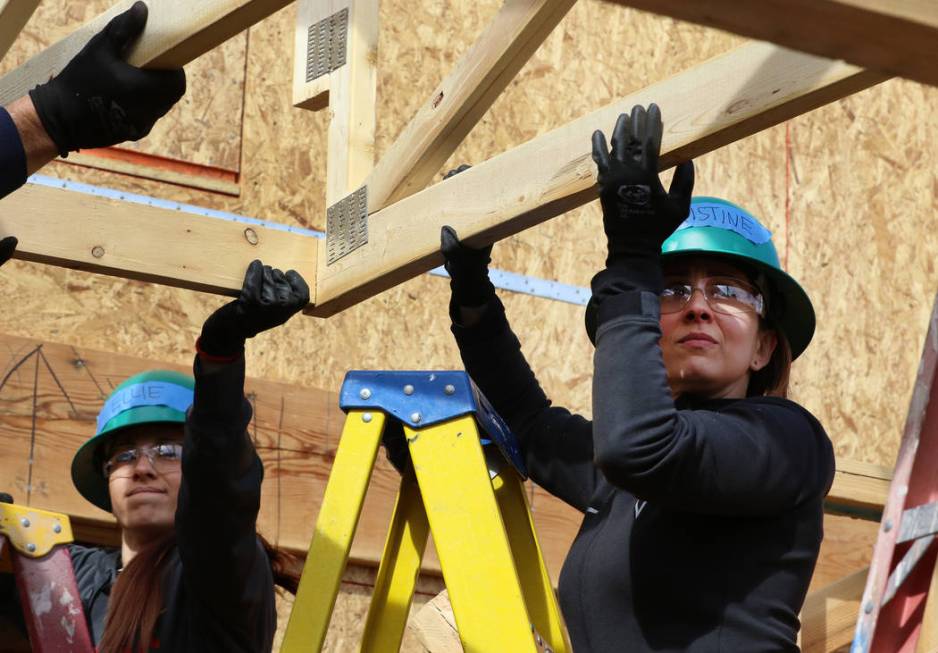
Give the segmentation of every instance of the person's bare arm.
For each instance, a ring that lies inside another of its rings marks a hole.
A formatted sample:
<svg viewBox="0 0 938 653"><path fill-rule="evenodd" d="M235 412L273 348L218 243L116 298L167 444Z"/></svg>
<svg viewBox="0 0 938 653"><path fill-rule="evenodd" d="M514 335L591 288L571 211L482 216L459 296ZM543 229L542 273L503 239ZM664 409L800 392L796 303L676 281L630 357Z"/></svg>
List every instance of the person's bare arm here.
<svg viewBox="0 0 938 653"><path fill-rule="evenodd" d="M43 126L37 114L31 98L27 95L16 100L6 107L19 133L26 156L27 174L31 175L57 156L57 148Z"/></svg>

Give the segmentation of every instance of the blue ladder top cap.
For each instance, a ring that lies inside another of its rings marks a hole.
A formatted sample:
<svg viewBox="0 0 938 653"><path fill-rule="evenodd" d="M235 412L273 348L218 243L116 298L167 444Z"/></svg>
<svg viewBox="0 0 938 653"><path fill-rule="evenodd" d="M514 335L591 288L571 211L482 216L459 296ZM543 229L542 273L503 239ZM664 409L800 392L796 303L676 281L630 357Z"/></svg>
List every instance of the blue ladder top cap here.
<svg viewBox="0 0 938 653"><path fill-rule="evenodd" d="M472 413L483 432L494 441L506 458L523 477L527 478L526 469L517 439L465 371L374 371L352 370L347 373L340 392L340 406L344 411L373 409L381 411L411 428L420 429Z"/></svg>

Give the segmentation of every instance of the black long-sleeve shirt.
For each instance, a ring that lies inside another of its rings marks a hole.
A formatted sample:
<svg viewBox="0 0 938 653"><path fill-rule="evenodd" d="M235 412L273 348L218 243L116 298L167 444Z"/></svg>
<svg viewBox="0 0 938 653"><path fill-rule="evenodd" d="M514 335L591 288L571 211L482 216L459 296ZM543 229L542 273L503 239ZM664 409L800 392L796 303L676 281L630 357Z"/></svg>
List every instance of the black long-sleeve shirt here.
<svg viewBox="0 0 938 653"><path fill-rule="evenodd" d="M259 512L263 466L245 432L253 411L243 394L244 360L204 371L197 357L195 365L195 399L186 424L181 481L175 523L177 543L168 561L163 580L163 608L157 628L160 651L249 652L270 652L276 628L276 611L272 572L264 549L256 535L256 519ZM74 546L70 549L84 609L96 644L103 635L107 605L120 562L120 551Z"/></svg>
<svg viewBox="0 0 938 653"><path fill-rule="evenodd" d="M498 299L491 301L480 323L471 328L452 326L468 372L521 441L531 479L586 515L564 564L559 583L560 602L576 653L619 652L693 653L797 651L798 619L822 540L822 503L833 478L833 450L824 429L810 413L792 401L776 398L751 398L734 400L672 399L658 343L661 336L656 294L631 290L626 283L607 293L599 318L594 365L593 422L550 404L523 356Z"/></svg>
<svg viewBox="0 0 938 653"><path fill-rule="evenodd" d="M25 150L19 133L7 110L0 106L0 199L23 185L26 181L27 168Z"/></svg>

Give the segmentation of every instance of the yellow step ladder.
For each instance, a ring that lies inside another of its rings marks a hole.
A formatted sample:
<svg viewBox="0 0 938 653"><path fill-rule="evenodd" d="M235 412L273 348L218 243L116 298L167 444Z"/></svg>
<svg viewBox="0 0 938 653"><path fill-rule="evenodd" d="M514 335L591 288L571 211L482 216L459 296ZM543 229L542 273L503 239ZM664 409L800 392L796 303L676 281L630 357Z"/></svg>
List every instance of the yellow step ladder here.
<svg viewBox="0 0 938 653"><path fill-rule="evenodd" d="M537 539L524 487L524 464L514 437L464 372L351 371L346 375L339 401L347 416L281 650L287 653L321 651L379 448L383 441L402 478L359 650L366 653L399 652L428 535L432 532L463 647L467 653L572 652L568 637Z"/></svg>

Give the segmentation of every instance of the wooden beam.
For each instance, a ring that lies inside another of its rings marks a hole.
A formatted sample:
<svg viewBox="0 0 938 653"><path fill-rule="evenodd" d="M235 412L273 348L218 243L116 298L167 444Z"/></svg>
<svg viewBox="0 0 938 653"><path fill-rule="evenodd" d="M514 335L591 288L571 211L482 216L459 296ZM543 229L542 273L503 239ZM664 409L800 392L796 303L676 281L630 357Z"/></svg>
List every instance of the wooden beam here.
<svg viewBox="0 0 938 653"><path fill-rule="evenodd" d="M836 462L836 471L833 485L825 502L825 507L828 512L851 515L879 522L887 498L892 477L892 470L883 466L838 458Z"/></svg>
<svg viewBox="0 0 938 653"><path fill-rule="evenodd" d="M362 183L374 166L374 145L376 121L375 105L376 99L378 27L378 0L314 0L330 15L344 9L348 11L347 62L329 75L330 105L326 191L326 205L330 206L347 195Z"/></svg>
<svg viewBox="0 0 938 653"><path fill-rule="evenodd" d="M326 11L327 4L316 0L297 0L294 39L293 105L297 108L318 111L327 108L329 101L329 73L324 73L312 78L310 69L315 67L314 62L321 58L330 59L322 56L323 45L322 38L326 39L325 50L329 49L329 37L334 26L328 22L321 24L331 16Z"/></svg>
<svg viewBox="0 0 938 653"><path fill-rule="evenodd" d="M809 594L802 609L800 617L802 624L800 639L802 653L833 653L850 644L852 640L863 591L868 573L868 569L862 569L816 592Z"/></svg>
<svg viewBox="0 0 938 653"><path fill-rule="evenodd" d="M888 75L896 75L933 85L938 83L938 3L924 0L763 0L757 3L741 3L735 0L610 0L616 3L728 31L833 59L838 59Z"/></svg>
<svg viewBox="0 0 938 653"><path fill-rule="evenodd" d="M506 0L497 14L470 48L456 64L452 71L431 94L381 159L367 180L369 213L373 212L423 189L510 82L574 4L576 0Z"/></svg>
<svg viewBox="0 0 938 653"><path fill-rule="evenodd" d="M146 30L128 55L128 61L134 65L158 68L167 68L183 66L231 37L287 5L290 0L170 0L148 0L149 14ZM104 27L111 18L131 6L135 0L119 0L112 8L96 17L0 79L0 105L6 105L58 73L91 38Z"/></svg>
<svg viewBox="0 0 938 653"><path fill-rule="evenodd" d="M20 259L227 295L236 295L240 290L247 265L255 258L282 269L295 269L303 275L314 294L318 239L309 236L221 219L103 198L67 190L28 184L0 201L0 233L17 235L19 242L15 256Z"/></svg>
<svg viewBox="0 0 938 653"><path fill-rule="evenodd" d="M636 104L659 103L664 114L665 130L661 161L662 168L702 154L884 80L880 74L763 43L750 43L673 77L632 94L608 106L484 162L463 173L395 203L369 217L367 244L329 265L320 265L315 315L328 316L441 264L438 233L443 225L453 225L463 239L476 246L490 244L595 199L595 167L590 156L590 134L597 128L610 131L618 114Z"/></svg>
<svg viewBox="0 0 938 653"><path fill-rule="evenodd" d="M39 0L0 0L0 61L5 56L9 49L32 15L39 4Z"/></svg>

